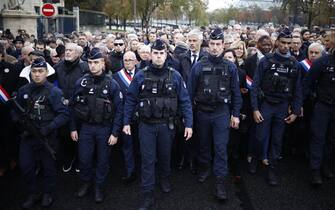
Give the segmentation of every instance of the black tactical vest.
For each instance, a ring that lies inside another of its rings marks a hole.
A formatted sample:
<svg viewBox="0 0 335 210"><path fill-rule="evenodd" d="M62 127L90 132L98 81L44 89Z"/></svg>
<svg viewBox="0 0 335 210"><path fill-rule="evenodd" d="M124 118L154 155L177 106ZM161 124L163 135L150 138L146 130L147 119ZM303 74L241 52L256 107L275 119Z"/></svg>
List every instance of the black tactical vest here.
<svg viewBox="0 0 335 210"><path fill-rule="evenodd" d="M81 80L82 91L75 96L74 101L74 110L76 119L78 119L84 122L96 124L108 124L113 121L114 113L114 106L110 90L110 83L112 79L109 75L105 75L101 81L94 83L94 78L86 76Z"/></svg>
<svg viewBox="0 0 335 210"><path fill-rule="evenodd" d="M335 59L333 55L329 55L327 65L325 71L322 71L320 78L318 81L317 86L317 94L318 100L322 102L327 104L334 105L335 103Z"/></svg>
<svg viewBox="0 0 335 210"><path fill-rule="evenodd" d="M294 93L296 81L298 76L298 69L294 68L295 58L291 57L284 62L280 62L276 60L273 54L267 54L266 57L269 63L265 68L266 68L263 78L260 84L261 91L264 97L268 102L273 103L278 103L283 101L292 99Z"/></svg>
<svg viewBox="0 0 335 210"><path fill-rule="evenodd" d="M209 62L208 58L204 58L201 60L202 66L202 71L200 77L199 84L196 90L194 101L197 109L201 111L208 112L214 112L218 106L225 104L231 104L231 78L232 76L229 70L228 64L223 62L218 65L214 65L210 62Z"/></svg>
<svg viewBox="0 0 335 210"><path fill-rule="evenodd" d="M29 118L34 121L38 123L44 123L52 121L55 117L55 113L52 108L52 105L49 100L50 94L50 89L48 89L52 87L47 86L45 87L40 87L34 91L30 91L27 93L23 95L23 97L27 102L27 110Z"/></svg>
<svg viewBox="0 0 335 210"><path fill-rule="evenodd" d="M176 88L172 80L172 74L175 70L171 67L167 67L167 70L161 70L164 71L160 76L155 74L150 71L149 67L143 68L144 74L144 81L139 96L139 103L138 108L140 120L144 122L151 123L157 123L166 122L173 119L177 114L178 102Z"/></svg>

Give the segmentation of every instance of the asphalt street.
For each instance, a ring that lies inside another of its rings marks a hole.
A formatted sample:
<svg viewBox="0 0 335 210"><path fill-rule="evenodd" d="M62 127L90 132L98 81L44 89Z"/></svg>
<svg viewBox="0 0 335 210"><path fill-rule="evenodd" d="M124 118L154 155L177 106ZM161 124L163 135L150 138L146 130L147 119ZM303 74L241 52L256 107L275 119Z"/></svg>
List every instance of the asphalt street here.
<svg viewBox="0 0 335 210"><path fill-rule="evenodd" d="M285 155L281 161L281 185L273 188L266 183L266 171L264 167L260 167L256 175L248 174L246 170L246 163L243 163L242 177L241 181L237 182L230 176L226 183L229 200L223 203L217 201L213 195L214 189L214 177L212 176L204 184L196 183L196 177L187 170L181 171L174 169L171 180L173 185L173 191L168 194L161 193L157 185L155 198L156 202L153 209L195 209L204 210L227 209L241 210L246 209L250 210L283 209L291 210L304 209L312 209L310 210L323 209L328 210L335 209L335 179L325 181L322 187L315 189L309 183L309 177L308 162L305 158L298 156ZM74 193L80 183L77 172L72 171L66 174L59 172L56 191L54 194L54 200L53 204L49 209L110 209L127 210L136 209L139 201L139 179L133 184L126 186L121 183L122 169L120 152L117 149L113 151L110 174L105 186L106 197L104 202L100 204L95 204L93 196L93 192L81 199L75 198ZM8 174L4 177L0 178L0 209L20 209L20 203L24 197L19 171L17 170ZM36 209L41 209L37 204Z"/></svg>

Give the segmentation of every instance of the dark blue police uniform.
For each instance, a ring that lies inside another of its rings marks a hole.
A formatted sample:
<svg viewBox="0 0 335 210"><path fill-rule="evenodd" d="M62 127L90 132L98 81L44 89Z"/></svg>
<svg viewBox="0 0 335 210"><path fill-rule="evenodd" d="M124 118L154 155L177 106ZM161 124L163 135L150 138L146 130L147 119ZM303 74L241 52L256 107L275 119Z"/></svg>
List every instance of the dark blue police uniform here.
<svg viewBox="0 0 335 210"><path fill-rule="evenodd" d="M332 54L326 55L313 62L310 70L307 76L307 85L309 90L308 92L314 91L316 94L316 103L311 118L311 129L312 135L310 143L310 166L312 170L312 184L322 184L322 180L320 170L322 165L323 173L328 178L334 177L333 173L329 170L330 158L329 154L325 153L328 150L335 145L335 73L335 55L333 52ZM330 144L325 143L328 138Z"/></svg>
<svg viewBox="0 0 335 210"><path fill-rule="evenodd" d="M230 120L232 116L239 118L242 101L239 86L238 75L238 71L235 65L231 62L223 58L223 55L215 56L209 54L201 59L192 69L188 82L188 88L195 110L195 119L196 133L199 144L198 162L199 166L198 181L202 183L206 180L210 173L211 153L211 147L213 141L214 151L213 172L216 177L216 197L221 200L226 198L226 193L223 182L225 177L228 173L227 154L227 145L229 141ZM211 32L210 39L223 41L223 33L220 29L216 29Z"/></svg>
<svg viewBox="0 0 335 210"><path fill-rule="evenodd" d="M63 105L62 91L47 81L42 84L30 83L20 88L17 95L16 99L19 104L26 109L26 114L39 130L42 135L47 139L49 145L55 150L57 146L56 129L65 124L69 119L69 112L67 106ZM35 173L36 163L36 156L38 155L43 168L43 200L46 196L47 202L43 201L45 206L50 205L51 201L50 193L52 193L56 184L56 163L49 151L44 145L42 140L33 135L29 130L20 143L20 166L24 182L26 184L27 190L30 196L23 204L22 208L30 208L37 201L37 197L30 197L38 194L37 185L37 178ZM32 65L32 68L37 67L46 67L45 59L36 59Z"/></svg>
<svg viewBox="0 0 335 210"><path fill-rule="evenodd" d="M78 150L79 159L80 177L84 183L78 192L78 198L85 195L94 177L93 168L94 152L96 147L97 160L95 178L95 198L96 202L102 202L104 197L102 191L102 186L108 174L109 164L110 147L108 144L108 140L111 135L118 137L122 125L123 103L123 96L116 81L104 72L100 75L93 75L89 73L85 75L77 81L75 90L72 100L71 109L72 120L70 128L71 131L79 131ZM98 48L93 48L90 52L88 59L97 59L102 58L102 54Z"/></svg>
<svg viewBox="0 0 335 210"><path fill-rule="evenodd" d="M254 75L254 80L251 91L251 102L252 110L255 111L259 110L265 120L260 123L256 124L256 128L255 147L257 147L257 154L261 154L264 149L265 145L268 145L269 133L271 133L270 149L269 156L269 172L268 176L270 185L277 185L278 182L276 172L278 159L281 153L282 139L286 124L284 119L289 115L288 110L290 108L293 114L299 116L302 103L302 97L301 74L299 64L294 57L288 55L284 56L277 51L273 54L268 54L263 58L261 59ZM254 157L252 161L257 160Z"/></svg>
<svg viewBox="0 0 335 210"><path fill-rule="evenodd" d="M195 121L197 136L199 143L199 148L198 161L199 167L198 182L204 182L209 174L210 163L211 161L211 143L213 140L214 148L214 153L213 172L217 179L222 179L228 174L227 161L227 145L229 140L230 118L232 114L235 117L239 117L242 100L239 88L237 69L235 65L222 57L222 55L216 57L209 55L202 58L192 69L188 84L188 89L196 111L195 115L196 123Z"/></svg>
<svg viewBox="0 0 335 210"><path fill-rule="evenodd" d="M170 163L170 155L174 130L174 126L171 124L178 105L181 106L186 128L192 128L192 111L188 93L184 83L179 73L171 68L163 67L165 69L157 69L151 64L149 67L139 71L135 76L128 89L125 105L124 118L124 125L131 124L132 117L137 105L139 108L140 119L139 132L139 138L142 156L142 187L144 191L153 190L155 181L155 169L156 151L159 163L159 173L161 177L167 177L171 174ZM170 80L166 91L165 87L158 87L157 80L160 78ZM157 93L156 104L157 108L150 102ZM150 95L151 92L153 96L146 96L145 94ZM155 81L150 84L151 80Z"/></svg>
<svg viewBox="0 0 335 210"><path fill-rule="evenodd" d="M170 159L171 161L171 149L175 131L173 123L177 113L178 105L180 108L184 119L185 127L192 128L192 108L186 86L180 74L165 62L163 68L157 68L152 64L137 73L131 83L128 89L125 105L124 116L124 125L130 125L135 110L138 109L140 123L139 126L139 137L141 156L141 179L141 187L145 195L144 203L142 207L148 208L153 203L153 191L155 184L155 167L156 159L158 159L158 170L162 192L168 192L171 190L169 180L171 172ZM162 50L167 48L162 41L158 40L152 46L153 49Z"/></svg>

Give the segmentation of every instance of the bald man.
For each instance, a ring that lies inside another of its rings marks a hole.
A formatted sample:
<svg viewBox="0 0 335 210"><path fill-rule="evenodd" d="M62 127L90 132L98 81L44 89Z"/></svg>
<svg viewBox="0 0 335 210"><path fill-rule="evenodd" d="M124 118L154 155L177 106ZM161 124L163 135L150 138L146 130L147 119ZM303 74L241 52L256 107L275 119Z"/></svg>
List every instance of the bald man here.
<svg viewBox="0 0 335 210"><path fill-rule="evenodd" d="M123 60L124 68L117 72L118 73L113 74L113 78L117 81L120 87L123 96L126 96L126 93L129 86L134 76L137 71L136 66L137 61L135 53L131 51L127 51L123 56ZM123 177L122 178L124 184L128 184L133 182L136 180L135 165L134 153L133 144L133 135L125 135L123 132L121 135L122 141L122 149L124 158L125 168L125 172Z"/></svg>

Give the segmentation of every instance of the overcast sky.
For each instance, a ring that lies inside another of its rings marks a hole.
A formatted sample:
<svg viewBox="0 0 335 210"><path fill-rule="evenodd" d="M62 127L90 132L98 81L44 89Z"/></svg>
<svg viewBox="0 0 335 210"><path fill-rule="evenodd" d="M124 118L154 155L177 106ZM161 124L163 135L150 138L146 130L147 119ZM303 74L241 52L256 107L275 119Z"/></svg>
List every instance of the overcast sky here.
<svg viewBox="0 0 335 210"><path fill-rule="evenodd" d="M233 4L235 4L239 2L239 0L209 0L208 9L208 11L212 11L219 8L226 8Z"/></svg>

